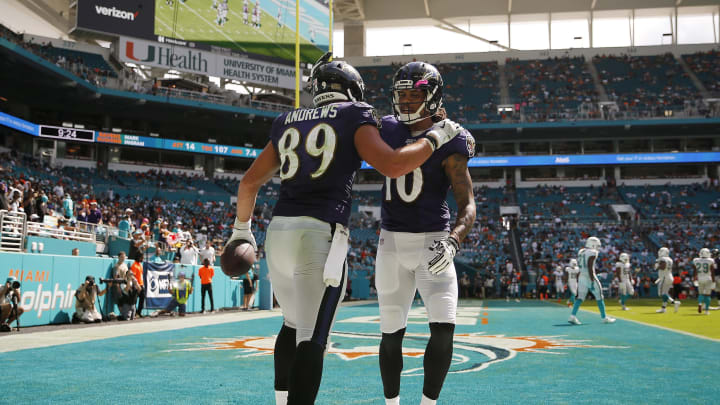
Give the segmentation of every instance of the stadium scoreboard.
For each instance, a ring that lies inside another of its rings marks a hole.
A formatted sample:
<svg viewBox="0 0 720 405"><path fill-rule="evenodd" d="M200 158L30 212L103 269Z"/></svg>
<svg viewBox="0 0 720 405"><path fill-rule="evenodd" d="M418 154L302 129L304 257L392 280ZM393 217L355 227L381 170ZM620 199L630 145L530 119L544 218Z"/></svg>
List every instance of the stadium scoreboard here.
<svg viewBox="0 0 720 405"><path fill-rule="evenodd" d="M60 140L67 140L87 142L95 142L95 131L74 128L39 125L39 136L45 138L50 138Z"/></svg>

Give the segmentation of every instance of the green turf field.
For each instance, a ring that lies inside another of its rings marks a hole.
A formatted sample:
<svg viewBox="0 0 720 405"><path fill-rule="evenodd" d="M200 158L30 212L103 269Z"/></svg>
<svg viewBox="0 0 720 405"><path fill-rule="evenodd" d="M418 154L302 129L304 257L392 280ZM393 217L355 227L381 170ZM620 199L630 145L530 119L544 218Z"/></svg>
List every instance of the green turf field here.
<svg viewBox="0 0 720 405"><path fill-rule="evenodd" d="M222 26L218 25L216 9L212 8L213 0L200 0L174 1L172 6L167 4L165 0L156 0L155 34L190 41L200 42L226 48L235 49L240 51L294 60L295 56L295 32L284 25L280 28L275 17L264 11L261 16L261 25L259 29L243 22L242 3L231 3L227 16L228 20ZM305 38L301 37L301 60L305 62L314 62L325 52Z"/></svg>
<svg viewBox="0 0 720 405"><path fill-rule="evenodd" d="M635 321L716 339L720 339L720 311L710 311L710 315L698 314L697 309L697 299L687 299L683 301L677 314L672 305L668 305L666 314L654 312L661 307L662 299L632 299L627 302L628 311L623 311L617 299L605 299L607 312L611 317ZM589 301L582 304L581 309L598 313L598 309L595 301ZM587 318L588 314L579 314L578 318L582 321ZM716 306L716 300L713 299L712 305Z"/></svg>

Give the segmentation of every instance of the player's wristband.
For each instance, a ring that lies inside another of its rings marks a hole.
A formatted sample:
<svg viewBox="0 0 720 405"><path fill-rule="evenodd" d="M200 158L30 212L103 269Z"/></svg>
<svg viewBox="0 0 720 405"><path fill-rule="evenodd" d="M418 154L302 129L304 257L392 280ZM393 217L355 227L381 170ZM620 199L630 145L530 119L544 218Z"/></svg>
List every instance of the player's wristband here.
<svg viewBox="0 0 720 405"><path fill-rule="evenodd" d="M427 133L423 135L423 138L428 140L429 142L430 140L430 145L434 153L438 146L438 142L436 138Z"/></svg>

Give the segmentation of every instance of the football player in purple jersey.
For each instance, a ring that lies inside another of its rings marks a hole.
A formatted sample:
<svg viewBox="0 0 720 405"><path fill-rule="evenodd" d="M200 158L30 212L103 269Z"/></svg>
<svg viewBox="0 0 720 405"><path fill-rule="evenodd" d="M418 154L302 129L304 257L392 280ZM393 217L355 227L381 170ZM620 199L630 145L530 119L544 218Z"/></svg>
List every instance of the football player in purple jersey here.
<svg viewBox="0 0 720 405"><path fill-rule="evenodd" d="M403 366L402 353L402 341L405 334L409 310L417 287L427 308L430 336L424 356L424 379L422 404L435 404L451 363L458 293L457 280L453 259L462 241L472 228L476 215L472 184L467 165L469 158L473 156L475 145L472 135L460 127L460 134L440 148L423 164L409 173L394 179L387 177L382 190L383 196L381 230L376 262L376 285L380 309L380 319L382 335L379 360L386 404L399 404L400 378ZM443 80L437 69L428 63L413 62L403 66L395 73L392 90L393 115L382 118L381 136L391 147L396 148L413 142L435 128L445 125L457 125L445 119L442 104ZM451 228L446 196L451 187L458 207L457 219Z"/></svg>
<svg viewBox="0 0 720 405"><path fill-rule="evenodd" d="M251 216L259 188L278 172L281 180L280 192L267 233L266 246L270 277L277 300L283 312L284 322L276 340L274 355L275 371L275 395L277 404L313 404L322 378L323 357L338 306L343 298L347 276L348 225L351 208L351 194L354 176L363 159L385 175L394 178L413 171L460 132L457 125L443 124L417 138L413 143L392 148L382 140L378 128L380 124L372 107L364 102L364 84L358 72L346 62L331 61L329 52L316 63L311 74L311 90L315 108L299 109L279 115L272 125L269 142L240 182L237 199L237 215L230 241L244 240L256 245L251 229Z"/></svg>

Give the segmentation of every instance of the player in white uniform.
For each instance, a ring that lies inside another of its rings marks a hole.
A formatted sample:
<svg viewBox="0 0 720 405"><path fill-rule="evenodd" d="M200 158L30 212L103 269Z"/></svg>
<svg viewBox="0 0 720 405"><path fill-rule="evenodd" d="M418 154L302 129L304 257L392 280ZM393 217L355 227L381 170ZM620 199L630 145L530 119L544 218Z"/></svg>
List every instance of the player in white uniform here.
<svg viewBox="0 0 720 405"><path fill-rule="evenodd" d="M670 295L670 291L673 286L673 278L672 271L673 261L669 256L669 249L666 247L661 247L658 252L658 257L655 263L654 267L658 272L658 278L655 282L658 287L658 296L662 297L663 300L662 307L655 312L660 313L665 313L667 304L669 302L674 304L675 312L677 312L681 303L679 300L673 299Z"/></svg>
<svg viewBox="0 0 720 405"><path fill-rule="evenodd" d="M567 274L567 280L568 290L570 295L570 299L567 305L572 306L575 302L575 298L577 294L578 282L578 276L580 271L576 259L571 259L568 266L564 269Z"/></svg>
<svg viewBox="0 0 720 405"><path fill-rule="evenodd" d="M596 298L601 317L604 323L614 323L615 319L606 315L602 287L595 273L595 264L599 254L601 243L598 238L593 236L588 238L586 241L585 247L578 252L578 261L580 270L578 284L578 294L573 307L572 313L567 321L572 324L580 325L581 323L576 316L580 306L586 298L588 293L592 293Z"/></svg>
<svg viewBox="0 0 720 405"><path fill-rule="evenodd" d="M620 281L619 290L620 302L624 311L630 310L626 306L627 299L634 294L634 289L632 283L632 274L631 265L629 262L630 256L626 253L620 253L619 260L615 265L615 269L616 275Z"/></svg>
<svg viewBox="0 0 720 405"><path fill-rule="evenodd" d="M562 266L558 265L555 269L553 273L555 279L555 283L556 297L559 301L564 293L565 287L563 280L564 272Z"/></svg>
<svg viewBox="0 0 720 405"><path fill-rule="evenodd" d="M704 248L699 251L699 257L693 259L693 264L695 268L694 280L697 282L698 292L698 313L702 313L702 306L705 305L705 314L708 316L712 291L715 286L715 262L711 257L710 249Z"/></svg>

